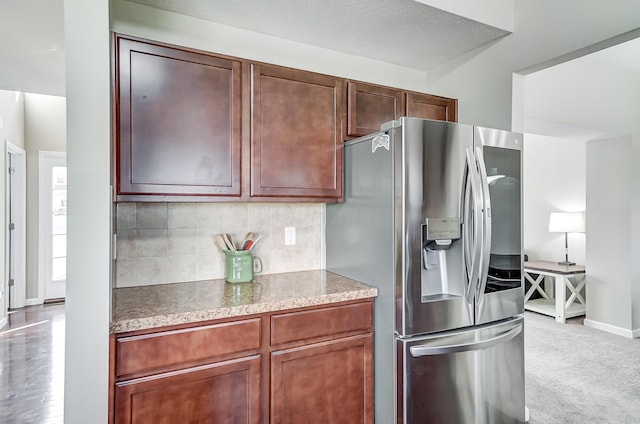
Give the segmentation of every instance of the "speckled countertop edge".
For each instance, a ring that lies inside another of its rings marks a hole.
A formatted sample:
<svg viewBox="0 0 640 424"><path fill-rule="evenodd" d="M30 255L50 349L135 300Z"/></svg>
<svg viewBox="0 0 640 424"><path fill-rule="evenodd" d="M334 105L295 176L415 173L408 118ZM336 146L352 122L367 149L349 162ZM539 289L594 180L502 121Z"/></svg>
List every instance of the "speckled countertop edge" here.
<svg viewBox="0 0 640 424"><path fill-rule="evenodd" d="M257 277L254 283L244 283L237 285L226 283L222 280L215 280L114 289L113 317L110 327L110 333L117 333L227 318L319 305L377 297L377 288L322 270L316 270L281 274L274 274ZM240 292L240 296L233 298L235 305L230 305L229 291ZM258 301L254 300L256 288L260 293ZM194 305L184 300L194 296ZM182 302L176 302L171 296L179 296Z"/></svg>

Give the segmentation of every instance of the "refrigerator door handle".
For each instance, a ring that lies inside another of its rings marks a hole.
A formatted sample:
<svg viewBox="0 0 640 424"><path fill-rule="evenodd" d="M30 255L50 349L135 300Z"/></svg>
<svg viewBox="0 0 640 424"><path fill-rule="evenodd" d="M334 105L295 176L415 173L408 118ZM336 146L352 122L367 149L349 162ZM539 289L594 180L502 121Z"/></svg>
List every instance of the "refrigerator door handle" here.
<svg viewBox="0 0 640 424"><path fill-rule="evenodd" d="M516 326L496 336L484 340L469 342L471 343L457 343L446 345L431 346L427 343L420 345L411 346L409 350L412 356L416 357L447 354L485 349L508 341L514 338L521 333L523 327L521 323Z"/></svg>
<svg viewBox="0 0 640 424"><path fill-rule="evenodd" d="M461 213L463 228L462 244L463 246L463 268L468 279L471 274L471 268L472 264L471 253L472 245L471 240L470 227L466 223L471 221L470 214L471 198L470 167L467 159L465 167L464 180L464 191L462 201L462 209ZM469 281L466 287L467 287L467 292L469 287Z"/></svg>
<svg viewBox="0 0 640 424"><path fill-rule="evenodd" d="M490 195L486 167L482 151L480 147L476 147L476 158L478 162L479 176L481 181L483 202L483 222L482 233L483 231L482 251L480 263L480 283L477 296L477 308L476 315L480 316L484 302L484 295L488 274L490 260L492 227L491 206Z"/></svg>
<svg viewBox="0 0 640 424"><path fill-rule="evenodd" d="M481 181L476 161L473 156L473 151L469 147L466 151L467 163L469 171L470 193L473 216L473 233L472 240L467 241L472 249L471 270L469 278L469 283L467 287L466 298L467 303L471 305L474 304L477 290L481 267L482 241L482 202ZM468 236L471 234L469 230L464 233ZM468 229L470 222L465 224Z"/></svg>

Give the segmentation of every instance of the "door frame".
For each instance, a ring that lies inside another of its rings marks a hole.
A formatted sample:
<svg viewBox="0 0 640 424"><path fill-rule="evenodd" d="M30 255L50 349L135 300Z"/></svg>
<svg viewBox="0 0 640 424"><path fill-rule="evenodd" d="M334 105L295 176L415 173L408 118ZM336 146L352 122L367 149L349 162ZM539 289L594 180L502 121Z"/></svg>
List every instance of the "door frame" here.
<svg viewBox="0 0 640 424"><path fill-rule="evenodd" d="M5 234L5 273L4 277L5 293L9 294L11 289L11 296L6 296L4 308L9 309L20 308L26 306L26 154L25 150L5 140L4 148L5 174L5 220L4 224ZM14 284L13 288L9 287L9 234L10 214L9 209L13 204L13 222L15 226L14 235ZM8 177L10 169L9 154L13 155L13 167L15 171L12 178L14 183L12 191L9 187L11 181ZM11 204L9 198L11 194ZM11 298L11 304L8 303Z"/></svg>
<svg viewBox="0 0 640 424"><path fill-rule="evenodd" d="M38 221L39 225L38 234L38 295L37 299L39 304L43 304L46 299L46 279L51 277L51 245L50 240L52 228L51 223L50 214L45 212L50 211L51 207L44 207L51 204L51 187L46 183L51 181L48 172L49 168L60 165L60 160L64 161L64 166L66 166L66 152L54 151L43 151L38 151Z"/></svg>

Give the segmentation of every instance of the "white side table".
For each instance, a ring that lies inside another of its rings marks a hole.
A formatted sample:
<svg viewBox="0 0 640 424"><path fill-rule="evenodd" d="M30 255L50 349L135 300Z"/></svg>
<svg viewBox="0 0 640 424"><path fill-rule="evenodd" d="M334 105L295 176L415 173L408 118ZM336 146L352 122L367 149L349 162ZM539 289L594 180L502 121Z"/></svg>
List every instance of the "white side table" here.
<svg viewBox="0 0 640 424"><path fill-rule="evenodd" d="M572 265L568 266L549 261L525 261L524 266L524 276L532 284L524 298L524 309L555 317L557 322L565 323L567 318L584 315L586 310L585 300L581 293L587 282L584 278L574 283L570 278L585 275L585 267L580 265ZM540 286L546 276L554 277L555 291L555 299L551 298ZM529 300L531 295L537 291L543 298ZM567 300L567 287L571 294ZM538 276L534 279L532 275Z"/></svg>

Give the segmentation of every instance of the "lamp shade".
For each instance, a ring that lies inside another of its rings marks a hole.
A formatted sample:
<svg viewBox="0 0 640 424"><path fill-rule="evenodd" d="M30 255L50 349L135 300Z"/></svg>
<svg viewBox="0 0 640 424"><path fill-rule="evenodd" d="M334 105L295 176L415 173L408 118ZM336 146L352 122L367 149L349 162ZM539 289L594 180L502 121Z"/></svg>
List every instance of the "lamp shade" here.
<svg viewBox="0 0 640 424"><path fill-rule="evenodd" d="M568 232L577 233L585 231L585 227L584 214L581 212L551 212L549 222L549 232Z"/></svg>

